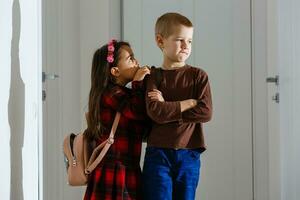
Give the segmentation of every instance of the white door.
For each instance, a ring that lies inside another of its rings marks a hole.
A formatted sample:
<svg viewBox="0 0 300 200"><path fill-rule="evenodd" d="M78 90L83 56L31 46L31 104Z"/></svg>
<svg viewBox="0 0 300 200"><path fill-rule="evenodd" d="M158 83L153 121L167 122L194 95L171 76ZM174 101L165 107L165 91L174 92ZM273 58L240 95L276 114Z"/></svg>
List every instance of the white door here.
<svg viewBox="0 0 300 200"><path fill-rule="evenodd" d="M267 28L267 37L269 42L267 44L267 75L266 79L267 87L267 103L268 123L267 121L269 144L268 143L269 160L268 164L269 178L269 199L274 200L281 200L280 169L281 169L280 162L280 127L279 108L280 98L281 94L279 92L280 82L280 78L278 70L278 54L279 56L278 47L278 27L278 1L268 1Z"/></svg>
<svg viewBox="0 0 300 200"><path fill-rule="evenodd" d="M43 70L47 76L43 85L43 89L46 95L43 105L43 173L41 179L43 182L43 198L40 200L73 200L82 199L84 187L71 187L67 185L66 172L63 159L63 151L62 144L64 136L71 132L78 133L81 129L81 123L82 113L80 107L80 65L79 54L80 50L79 29L79 4L72 1L46 0L43 3Z"/></svg>
<svg viewBox="0 0 300 200"><path fill-rule="evenodd" d="M278 33L279 39L278 48L280 84L279 86L280 92L280 149L281 163L280 167L281 177L281 200L296 200L300 199L300 175L299 171L300 163L300 133L299 129L300 119L299 115L300 111L300 89L299 85L300 67L300 23L299 25L300 15L299 11L300 5L299 0L287 0L289 1L278 0Z"/></svg>
<svg viewBox="0 0 300 200"><path fill-rule="evenodd" d="M212 121L204 125L205 129L205 135L208 148L206 152L202 154L202 162L201 179L197 194L197 199L206 200L253 200L252 145L251 69L251 0L235 0L219 1L215 0L205 1L199 1L195 0L183 1L166 0L162 1L156 0L149 1L145 0L123 1L123 38L131 43L138 59L143 64L160 66L162 61L160 50L156 47L154 39L154 25L157 18L162 14L170 11L182 13L190 19L194 25L193 53L187 63L202 68L209 74L212 91L214 112Z"/></svg>
<svg viewBox="0 0 300 200"><path fill-rule="evenodd" d="M99 1L43 0L43 71L47 74L53 75L56 74L60 77L53 80L46 80L42 86L46 93L46 98L43 104L44 128L43 153L44 161L43 174L42 178L44 183L43 200L78 200L82 199L86 187L72 187L67 185L65 167L63 161L62 141L65 135L71 132L77 133L86 127L84 114L87 110L88 106L88 97L90 86L90 73L92 57L95 50L101 45L108 41L110 37L118 38L120 34L120 1L103 0Z"/></svg>

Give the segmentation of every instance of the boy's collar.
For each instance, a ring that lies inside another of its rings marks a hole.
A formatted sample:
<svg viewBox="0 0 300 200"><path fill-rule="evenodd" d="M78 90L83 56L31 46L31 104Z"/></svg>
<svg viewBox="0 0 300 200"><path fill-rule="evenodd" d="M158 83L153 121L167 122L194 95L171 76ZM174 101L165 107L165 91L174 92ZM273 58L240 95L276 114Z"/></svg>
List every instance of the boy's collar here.
<svg viewBox="0 0 300 200"><path fill-rule="evenodd" d="M174 70L183 68L188 65L186 64L183 65L178 67L166 67L162 65L161 68L161 69L166 70Z"/></svg>

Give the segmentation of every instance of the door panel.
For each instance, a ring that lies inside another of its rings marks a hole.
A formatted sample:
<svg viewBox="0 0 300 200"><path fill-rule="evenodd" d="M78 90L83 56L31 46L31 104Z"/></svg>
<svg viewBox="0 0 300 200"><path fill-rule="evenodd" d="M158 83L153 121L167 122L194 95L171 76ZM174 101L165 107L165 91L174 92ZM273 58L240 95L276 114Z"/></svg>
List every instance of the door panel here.
<svg viewBox="0 0 300 200"><path fill-rule="evenodd" d="M46 79L42 86L46 94L46 98L43 102L43 180L43 200L51 200L55 199L59 200L82 199L84 187L71 187L67 185L66 172L63 159L63 151L62 144L64 136L71 132L78 133L81 129L81 118L82 114L80 104L80 56L79 21L79 3L74 1L46 0L43 3L43 71L47 74L57 74L59 77L53 80Z"/></svg>

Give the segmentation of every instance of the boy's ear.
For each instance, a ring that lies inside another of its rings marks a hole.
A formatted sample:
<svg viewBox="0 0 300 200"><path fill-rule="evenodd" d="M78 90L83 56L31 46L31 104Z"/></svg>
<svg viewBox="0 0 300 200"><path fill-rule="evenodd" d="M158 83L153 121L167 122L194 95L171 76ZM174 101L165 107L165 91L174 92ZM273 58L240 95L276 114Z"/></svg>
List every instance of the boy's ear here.
<svg viewBox="0 0 300 200"><path fill-rule="evenodd" d="M155 39L158 47L162 50L163 48L163 36L160 34L156 34Z"/></svg>
<svg viewBox="0 0 300 200"><path fill-rule="evenodd" d="M120 74L118 67L112 67L110 70L110 72L113 76L118 77Z"/></svg>

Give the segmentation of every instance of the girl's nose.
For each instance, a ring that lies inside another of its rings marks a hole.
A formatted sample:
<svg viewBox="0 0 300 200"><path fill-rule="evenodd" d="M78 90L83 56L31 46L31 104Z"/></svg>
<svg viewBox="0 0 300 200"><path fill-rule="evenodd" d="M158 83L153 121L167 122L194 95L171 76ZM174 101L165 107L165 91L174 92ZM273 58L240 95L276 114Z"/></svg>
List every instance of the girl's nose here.
<svg viewBox="0 0 300 200"><path fill-rule="evenodd" d="M139 64L138 60L134 59L135 64L139 66Z"/></svg>

